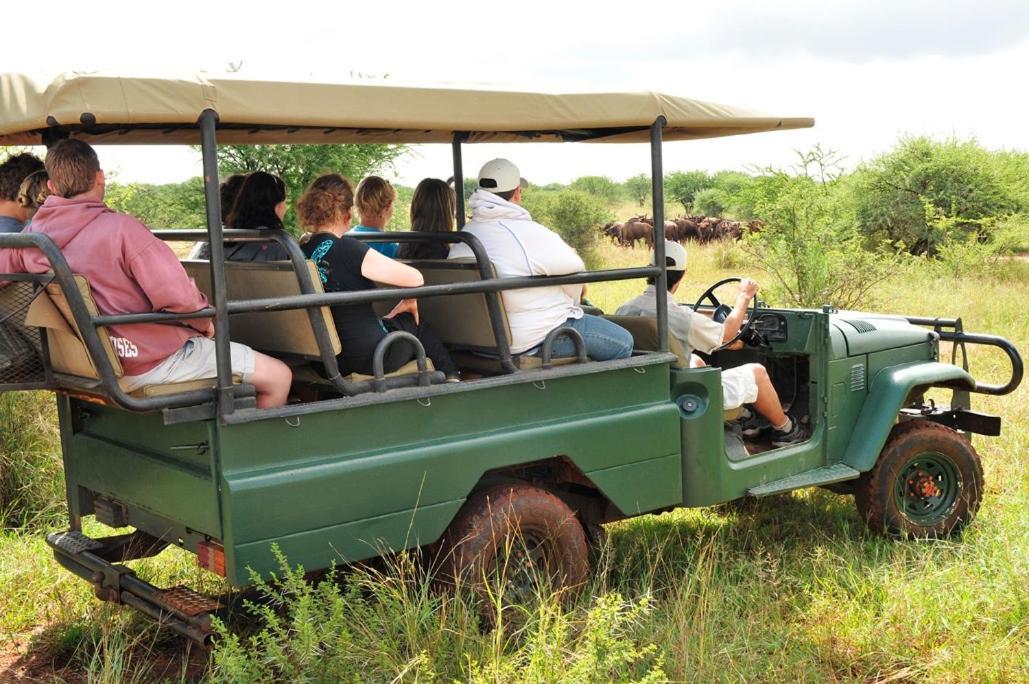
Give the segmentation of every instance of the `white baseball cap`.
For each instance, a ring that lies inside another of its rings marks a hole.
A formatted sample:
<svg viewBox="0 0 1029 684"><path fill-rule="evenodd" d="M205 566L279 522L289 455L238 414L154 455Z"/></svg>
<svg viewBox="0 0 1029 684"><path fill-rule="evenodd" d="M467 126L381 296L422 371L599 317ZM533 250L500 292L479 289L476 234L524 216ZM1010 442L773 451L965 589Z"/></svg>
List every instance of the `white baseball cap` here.
<svg viewBox="0 0 1029 684"><path fill-rule="evenodd" d="M508 159L498 158L490 161L483 165L478 174L479 188L494 193L506 192L514 190L520 186L521 180L519 169Z"/></svg>
<svg viewBox="0 0 1029 684"><path fill-rule="evenodd" d="M685 271L687 266L687 253L684 247L676 242L665 239L666 271Z"/></svg>

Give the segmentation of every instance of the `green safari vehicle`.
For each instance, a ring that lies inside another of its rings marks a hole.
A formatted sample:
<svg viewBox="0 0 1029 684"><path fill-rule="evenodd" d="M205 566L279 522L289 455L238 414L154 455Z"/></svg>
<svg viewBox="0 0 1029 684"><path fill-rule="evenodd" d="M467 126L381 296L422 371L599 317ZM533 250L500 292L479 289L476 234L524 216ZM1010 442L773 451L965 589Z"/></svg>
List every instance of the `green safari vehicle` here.
<svg viewBox="0 0 1029 684"><path fill-rule="evenodd" d="M653 265L551 277L498 279L480 244L467 233L359 235L360 240L465 242L476 256L471 260L415 261L427 284L417 289L325 294L293 237L282 231L225 231L220 224L216 144L451 143L455 178L462 179L462 147L481 142L648 143L652 165L656 263L664 264L662 143L812 126L809 118L784 118L654 93L560 94L253 81L234 78L154 79L70 74L43 86L21 75L0 75L0 145L48 145L70 136L98 144L201 144L208 231L159 230L163 240L210 242L211 261L183 261L212 306L187 314L98 311L85 281L72 272L54 243L41 234L1 234L0 249L40 249L53 267L49 275L0 274L0 390L47 389L56 392L71 528L47 538L58 562L93 585L98 598L138 608L198 642L206 641L221 601L183 587L159 588L141 580L126 563L176 545L196 554L200 565L239 587L278 568L272 546L309 570L430 546L448 573L488 570L513 553L506 540L519 535L521 565L547 571L559 584L576 585L588 575L588 547L606 522L683 506L698 507L818 485L854 495L859 512L873 530L929 538L954 533L974 517L983 491L982 465L966 433L999 435L1001 419L971 411L970 393L1007 394L1021 382L1023 364L1016 348L1000 337L965 333L959 321L835 311L752 308L743 334L744 351L716 355L711 366L691 370L667 338L665 270ZM591 362L572 329L552 332L538 356L511 354L503 290L648 277L657 278L658 318L616 319L634 334L636 351L628 360ZM381 354L402 332L384 339L374 376L341 376L335 358L340 348L329 306L366 301L387 309L401 296L418 296L422 314L442 336L460 366L482 377L446 384L424 357L393 374L382 374ZM219 368L213 380L122 391L119 363L105 326L158 321L172 325L190 317L214 317ZM783 448L741 437L725 420L718 366L763 362L779 393L812 428L809 441ZM284 359L294 368L293 404L257 410L252 387L234 383L228 365L229 338ZM978 383L966 366L940 360L939 342L998 346L1011 358L1012 378L1003 386ZM265 263L224 263L223 240L279 242L290 259ZM82 533L82 517L92 515L107 526L135 531L94 539ZM551 345L561 334L573 338L578 355L552 359ZM949 407L925 399L932 387L954 391ZM717 282L697 303L718 313Z"/></svg>

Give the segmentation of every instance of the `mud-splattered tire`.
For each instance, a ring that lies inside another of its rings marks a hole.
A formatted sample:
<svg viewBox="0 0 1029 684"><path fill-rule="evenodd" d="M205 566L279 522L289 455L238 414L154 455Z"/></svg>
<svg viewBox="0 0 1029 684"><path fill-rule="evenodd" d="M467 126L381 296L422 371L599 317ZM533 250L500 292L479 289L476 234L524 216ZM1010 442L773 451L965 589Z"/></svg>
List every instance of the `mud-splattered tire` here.
<svg viewBox="0 0 1029 684"><path fill-rule="evenodd" d="M472 494L449 526L444 538L439 559L443 578L448 583L462 582L481 591L500 575L515 601L522 602L530 599L538 582L542 579L549 582L552 589L573 588L585 584L589 569L589 549L583 529L572 510L557 496L530 485L506 484L489 487Z"/></svg>
<svg viewBox="0 0 1029 684"><path fill-rule="evenodd" d="M969 441L950 428L927 420L913 420L895 426L872 470L863 474L855 484L855 500L858 511L871 530L893 536L906 536L918 538L939 538L957 533L973 519L980 505L983 488L983 473L979 456Z"/></svg>

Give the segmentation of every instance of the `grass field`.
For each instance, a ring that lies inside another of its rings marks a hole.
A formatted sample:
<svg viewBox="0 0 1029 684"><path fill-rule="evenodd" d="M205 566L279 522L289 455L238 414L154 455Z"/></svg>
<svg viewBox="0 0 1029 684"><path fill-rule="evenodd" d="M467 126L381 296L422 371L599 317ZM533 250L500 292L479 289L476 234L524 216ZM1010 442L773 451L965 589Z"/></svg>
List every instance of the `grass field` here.
<svg viewBox="0 0 1029 684"><path fill-rule="evenodd" d="M1029 681L1029 475L1023 458L1029 441L1029 382L1008 397L974 397L975 408L1004 417L1002 437L974 439L985 467L986 492L979 516L960 539L938 542L891 542L868 533L856 515L852 499L813 489L738 507L678 511L611 524L592 585L569 606L551 596L533 608L505 610L499 630L480 631L463 596L438 597L401 558L386 569L352 571L341 583L313 588L295 577L282 588L289 609L251 622L265 634L228 640L210 658L128 611L98 603L84 583L56 565L42 540L45 532L63 525L59 454L48 395L3 395L0 416L3 472L20 486L18 527L0 533L0 681L255 681L259 680L354 681L897 681L902 682ZM952 280L916 264L878 287L871 308L888 312L963 318L967 330L1005 335L1025 353L1029 348L1029 264L1014 261L998 271ZM735 250L712 246L692 250L682 301L721 277L743 273L761 279ZM217 589L217 580L196 568L190 555L171 551L136 565L140 576L162 584L185 583L203 589ZM594 284L588 298L609 311L643 287L638 282ZM972 350L972 373L995 382L1003 378L1004 356ZM644 263L647 253L603 246L603 257L609 268Z"/></svg>

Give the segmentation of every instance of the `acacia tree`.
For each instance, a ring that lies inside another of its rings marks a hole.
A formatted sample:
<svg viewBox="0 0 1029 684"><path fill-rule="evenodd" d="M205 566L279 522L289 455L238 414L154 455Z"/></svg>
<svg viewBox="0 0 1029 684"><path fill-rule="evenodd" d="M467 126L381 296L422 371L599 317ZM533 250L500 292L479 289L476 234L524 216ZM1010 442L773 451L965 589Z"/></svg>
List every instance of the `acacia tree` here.
<svg viewBox="0 0 1029 684"><path fill-rule="evenodd" d="M368 174L377 173L407 152L407 147L402 145L352 144L342 145L298 145L229 145L219 146L217 154L220 173L225 176L237 173L248 173L259 170L277 175L283 179L290 197L289 208L284 222L287 227L296 228L293 202L313 179L323 173L334 172L343 174L356 182Z"/></svg>
<svg viewBox="0 0 1029 684"><path fill-rule="evenodd" d="M629 178L623 184L626 191L633 200L637 202L640 208L643 208L650 195L652 188L652 182L648 175L642 173Z"/></svg>
<svg viewBox="0 0 1029 684"><path fill-rule="evenodd" d="M674 172L667 175L664 182L667 194L679 202L687 213L691 212L696 195L701 191L712 186L713 182L705 171L690 171L688 172Z"/></svg>

